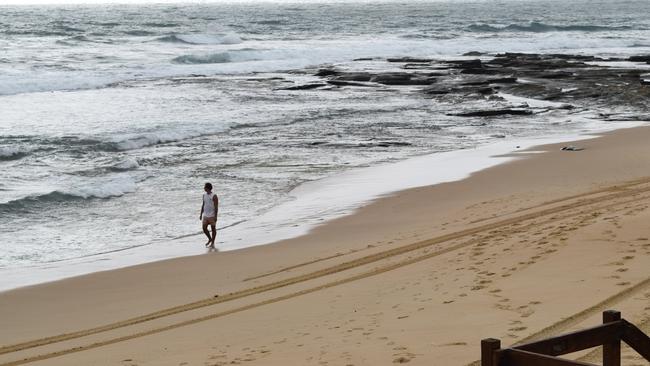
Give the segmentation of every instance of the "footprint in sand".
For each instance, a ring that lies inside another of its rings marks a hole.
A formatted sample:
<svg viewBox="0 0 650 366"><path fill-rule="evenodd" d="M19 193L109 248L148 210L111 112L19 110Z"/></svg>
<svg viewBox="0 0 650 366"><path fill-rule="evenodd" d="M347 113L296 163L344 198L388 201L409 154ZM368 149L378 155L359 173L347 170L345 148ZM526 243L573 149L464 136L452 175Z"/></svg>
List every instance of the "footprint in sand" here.
<svg viewBox="0 0 650 366"><path fill-rule="evenodd" d="M519 327L514 327L509 329L509 331L518 332L522 331L527 329L527 327L523 326Z"/></svg>
<svg viewBox="0 0 650 366"><path fill-rule="evenodd" d="M445 346L464 346L468 344L465 342L460 341L458 342L453 342L437 345L434 344L434 346L442 347Z"/></svg>
<svg viewBox="0 0 650 366"><path fill-rule="evenodd" d="M526 309L521 313L521 317L524 318L526 318L530 316L536 312L532 309Z"/></svg>
<svg viewBox="0 0 650 366"><path fill-rule="evenodd" d="M402 356L395 358L393 361L393 363L407 363L411 361L411 359L403 356Z"/></svg>

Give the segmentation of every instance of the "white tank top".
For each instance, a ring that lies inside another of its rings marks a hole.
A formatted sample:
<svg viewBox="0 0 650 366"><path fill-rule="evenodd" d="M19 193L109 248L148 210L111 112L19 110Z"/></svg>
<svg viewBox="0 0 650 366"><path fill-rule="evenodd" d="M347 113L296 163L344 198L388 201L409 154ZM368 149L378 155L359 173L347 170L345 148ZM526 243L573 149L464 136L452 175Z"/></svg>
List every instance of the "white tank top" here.
<svg viewBox="0 0 650 366"><path fill-rule="evenodd" d="M203 196L203 205L204 203L203 213L204 217L215 217L216 214L214 205L213 198L216 195L213 193L204 193Z"/></svg>

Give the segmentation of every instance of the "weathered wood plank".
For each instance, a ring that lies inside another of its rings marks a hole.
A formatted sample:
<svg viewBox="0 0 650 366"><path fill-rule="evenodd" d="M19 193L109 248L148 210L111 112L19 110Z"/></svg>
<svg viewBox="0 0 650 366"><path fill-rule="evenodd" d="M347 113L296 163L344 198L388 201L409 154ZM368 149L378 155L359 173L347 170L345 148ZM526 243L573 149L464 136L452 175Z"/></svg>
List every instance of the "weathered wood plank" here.
<svg viewBox="0 0 650 366"><path fill-rule="evenodd" d="M551 356L535 353L517 349L507 349L504 353L504 361L503 365L514 366L595 366L595 365L578 361L568 360Z"/></svg>
<svg viewBox="0 0 650 366"><path fill-rule="evenodd" d="M590 328L566 334L551 338L512 347L514 349L554 356L570 353L606 344L610 344L616 341L620 341L623 331L623 323L620 321L616 321Z"/></svg>
<svg viewBox="0 0 650 366"><path fill-rule="evenodd" d="M619 338L618 336L617 339L607 342L603 342L603 353L602 358L603 362L603 366L621 366L621 338L623 331L623 323L619 321L621 320L621 312L612 310L608 310L603 313L603 324L611 324L617 322L621 323Z"/></svg>
<svg viewBox="0 0 650 366"><path fill-rule="evenodd" d="M622 338L625 342L648 361L650 361L650 337L644 333L638 328L634 325L624 320L624 330Z"/></svg>
<svg viewBox="0 0 650 366"><path fill-rule="evenodd" d="M496 358L495 355L496 351L500 349L501 342L497 339L491 338L481 340L481 366L497 366Z"/></svg>

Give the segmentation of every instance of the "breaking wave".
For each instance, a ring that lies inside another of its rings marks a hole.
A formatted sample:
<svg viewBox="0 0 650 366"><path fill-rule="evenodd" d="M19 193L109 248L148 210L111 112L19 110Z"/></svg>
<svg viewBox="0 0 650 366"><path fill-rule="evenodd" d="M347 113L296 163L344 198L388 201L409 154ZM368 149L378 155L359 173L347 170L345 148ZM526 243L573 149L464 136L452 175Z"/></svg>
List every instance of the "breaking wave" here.
<svg viewBox="0 0 650 366"><path fill-rule="evenodd" d="M39 208L51 203L61 203L89 199L106 199L114 197L119 197L136 191L136 182L132 177L125 175L120 175L107 178L91 178L65 184L65 188L58 188L46 193L36 194L28 196L0 204L0 213L12 214L29 211L33 208Z"/></svg>
<svg viewBox="0 0 650 366"><path fill-rule="evenodd" d="M520 24L512 24L505 26L497 26L485 24L473 24L468 27L468 30L475 32L532 32L538 33L549 32L594 32L613 31L628 30L633 28L626 26L617 26L613 27L607 26L585 25L551 25L539 22L530 22L532 23L522 25Z"/></svg>
<svg viewBox="0 0 650 366"><path fill-rule="evenodd" d="M177 43L198 45L225 44L239 44L243 42L237 34L231 33L230 34L220 35L198 34L172 34L155 39L161 42Z"/></svg>
<svg viewBox="0 0 650 366"><path fill-rule="evenodd" d="M0 147L0 161L7 160L12 160L19 159L28 155L31 151L30 149L19 147L7 146L9 147Z"/></svg>
<svg viewBox="0 0 650 366"><path fill-rule="evenodd" d="M135 158L127 158L110 167L110 170L115 171L123 171L134 170L140 167L139 163L138 162Z"/></svg>
<svg viewBox="0 0 650 366"><path fill-rule="evenodd" d="M125 136L115 137L105 146L110 146L111 149L120 151L133 150L155 145L180 141L204 136L213 135L225 131L230 127L230 123L226 123L211 129L197 129L160 131L135 134ZM128 166L130 163L124 163Z"/></svg>
<svg viewBox="0 0 650 366"><path fill-rule="evenodd" d="M220 53L200 55L185 55L174 58L172 62L179 64L206 64L227 63L232 61L230 54L227 52Z"/></svg>

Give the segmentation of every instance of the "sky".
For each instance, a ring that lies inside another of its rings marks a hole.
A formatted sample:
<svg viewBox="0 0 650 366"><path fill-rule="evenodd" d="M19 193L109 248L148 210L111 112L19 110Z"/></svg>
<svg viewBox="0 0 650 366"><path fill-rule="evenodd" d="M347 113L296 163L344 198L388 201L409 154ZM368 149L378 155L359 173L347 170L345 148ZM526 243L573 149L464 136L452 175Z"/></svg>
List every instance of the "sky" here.
<svg viewBox="0 0 650 366"><path fill-rule="evenodd" d="M45 4L95 4L118 3L122 4L171 3L204 3L227 2L248 2L261 1L284 2L312 2L325 1L323 0L0 0L0 5L22 5ZM428 0L431 1L450 1L448 0Z"/></svg>
<svg viewBox="0 0 650 366"><path fill-rule="evenodd" d="M280 2L293 2L298 3L303 2L307 3L311 2L328 1L326 0L0 0L0 5L22 5L45 4L108 4L112 3L127 4L175 3L212 3L225 2L229 3L236 2L257 2L261 1ZM462 0L424 0L427 1L464 1ZM473 0L476 1L491 1L489 0ZM333 0L336 1L346 1L344 0ZM360 0L364 2L368 0Z"/></svg>
<svg viewBox="0 0 650 366"><path fill-rule="evenodd" d="M20 5L43 4L95 4L118 3L128 4L149 3L177 3L181 2L192 3L197 3L218 2L221 0L0 0L0 5Z"/></svg>

